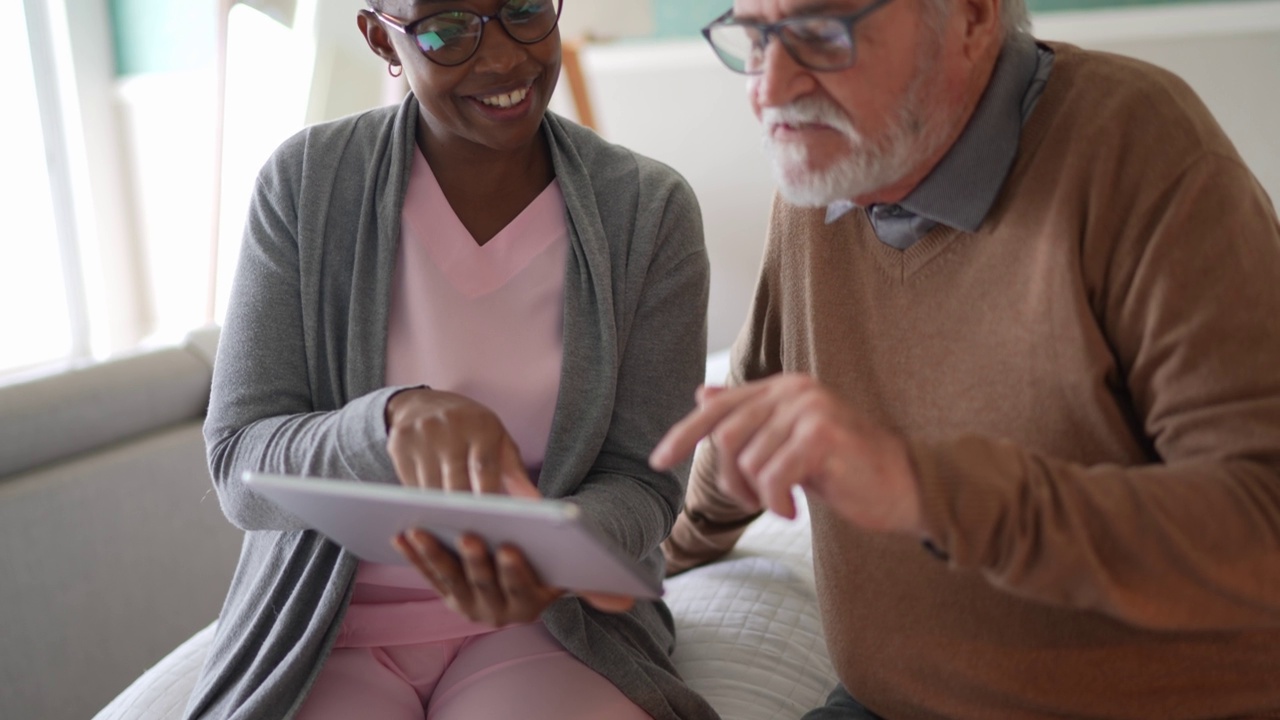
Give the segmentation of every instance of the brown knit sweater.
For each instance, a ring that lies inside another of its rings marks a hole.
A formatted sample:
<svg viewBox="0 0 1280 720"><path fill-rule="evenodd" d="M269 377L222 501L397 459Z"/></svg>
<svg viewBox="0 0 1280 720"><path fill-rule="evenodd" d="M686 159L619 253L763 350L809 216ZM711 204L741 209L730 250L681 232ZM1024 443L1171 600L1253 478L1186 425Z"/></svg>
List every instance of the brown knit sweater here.
<svg viewBox="0 0 1280 720"><path fill-rule="evenodd" d="M822 212L776 203L755 304L734 349L734 384L788 370L810 373L859 409L909 438L928 528L947 561L926 552L916 539L862 532L810 497L814 554L827 643L841 680L855 697L885 718L1187 718L1280 717L1280 230L1272 204L1202 103L1184 83L1164 71L1133 60L1055 44L1056 61L1048 86L1023 131L1018 157L993 210L975 234L939 227L905 253L879 243L860 209L827 226ZM666 546L672 573L719 556L731 547L750 518L713 488L715 453L704 445L696 461L684 512Z"/></svg>

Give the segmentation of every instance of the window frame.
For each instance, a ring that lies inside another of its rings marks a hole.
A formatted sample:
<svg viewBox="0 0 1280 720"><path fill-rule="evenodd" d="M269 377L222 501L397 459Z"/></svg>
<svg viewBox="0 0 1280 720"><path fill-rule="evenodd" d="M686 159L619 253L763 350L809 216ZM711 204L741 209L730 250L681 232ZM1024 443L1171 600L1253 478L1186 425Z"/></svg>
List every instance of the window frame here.
<svg viewBox="0 0 1280 720"><path fill-rule="evenodd" d="M0 385L22 382L91 363L140 346L150 327L148 289L144 279L141 248L133 219L133 197L117 88L113 40L107 4L96 0L21 0L37 97L54 213L55 235L71 330L69 354L36 366L0 368Z"/></svg>

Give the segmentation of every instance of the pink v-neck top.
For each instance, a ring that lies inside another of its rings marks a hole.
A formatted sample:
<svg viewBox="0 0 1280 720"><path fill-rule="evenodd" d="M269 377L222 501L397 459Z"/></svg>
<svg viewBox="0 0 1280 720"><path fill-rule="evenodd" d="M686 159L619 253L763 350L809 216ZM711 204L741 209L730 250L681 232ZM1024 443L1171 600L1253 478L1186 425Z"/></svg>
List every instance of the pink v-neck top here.
<svg viewBox="0 0 1280 720"><path fill-rule="evenodd" d="M487 406L496 413L519 448L523 462L535 483L544 458L559 387L562 359L564 284L569 239L564 198L555 180L506 227L481 247L455 214L421 152L414 155L402 216L401 239L392 284L385 379L387 385L420 385L461 394ZM445 608L414 568L361 562L357 572L353 603L344 622L343 642L376 645L457 637L491 630L470 622Z"/></svg>
<svg viewBox="0 0 1280 720"><path fill-rule="evenodd" d="M402 216L402 236L393 283L389 322L386 377L387 385L423 385L464 395L494 410L519 448L525 465L533 472L540 468L544 456L559 386L562 357L564 282L568 235L564 199L555 180L506 227L484 245L478 245L454 212L422 154L416 152Z"/></svg>

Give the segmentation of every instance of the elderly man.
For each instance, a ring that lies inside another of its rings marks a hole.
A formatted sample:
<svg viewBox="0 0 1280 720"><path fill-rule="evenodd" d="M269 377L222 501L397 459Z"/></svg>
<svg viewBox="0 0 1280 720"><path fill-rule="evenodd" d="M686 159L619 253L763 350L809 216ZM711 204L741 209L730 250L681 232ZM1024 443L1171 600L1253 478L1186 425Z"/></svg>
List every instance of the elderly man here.
<svg viewBox="0 0 1280 720"><path fill-rule="evenodd" d="M825 636L842 687L806 718L1179 718L1280 717L1280 233L1274 207L1204 106L1179 78L1140 62L1030 38L1022 0L739 0L705 34L728 67L751 76L749 92L779 184L757 296L736 345L728 387L701 389L696 410L672 429L650 457L656 467L670 467L700 444L683 514L665 548L671 573L721 556L764 508L791 517L796 487L807 495Z"/></svg>

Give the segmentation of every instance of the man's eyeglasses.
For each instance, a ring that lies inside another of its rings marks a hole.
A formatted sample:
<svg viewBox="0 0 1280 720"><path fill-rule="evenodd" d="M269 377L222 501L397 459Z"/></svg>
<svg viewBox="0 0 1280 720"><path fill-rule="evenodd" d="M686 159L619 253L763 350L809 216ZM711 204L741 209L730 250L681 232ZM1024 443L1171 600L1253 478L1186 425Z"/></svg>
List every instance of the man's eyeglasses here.
<svg viewBox="0 0 1280 720"><path fill-rule="evenodd" d="M792 58L803 67L816 71L835 71L850 68L856 60L854 26L891 0L876 0L854 14L842 16L799 16L787 18L775 23L764 23L736 20L730 10L703 28L702 33L724 64L735 72L751 75L762 74L764 67L764 59L769 39L776 37Z"/></svg>
<svg viewBox="0 0 1280 720"><path fill-rule="evenodd" d="M507 0L495 15L485 16L471 11L455 10L439 12L410 22L406 22L377 10L372 10L384 23L414 39L422 52L429 60L444 66L455 66L467 62L479 47L484 29L489 22L496 19L511 38L523 44L535 44L546 38L556 28L563 0Z"/></svg>

